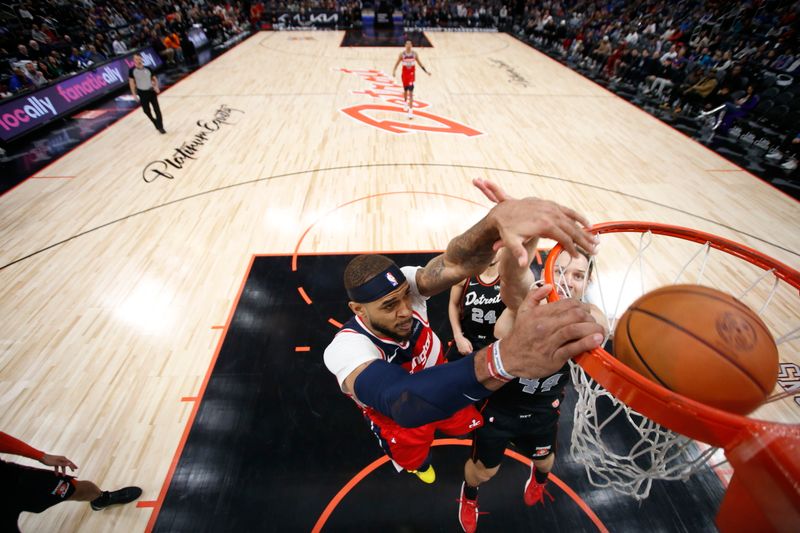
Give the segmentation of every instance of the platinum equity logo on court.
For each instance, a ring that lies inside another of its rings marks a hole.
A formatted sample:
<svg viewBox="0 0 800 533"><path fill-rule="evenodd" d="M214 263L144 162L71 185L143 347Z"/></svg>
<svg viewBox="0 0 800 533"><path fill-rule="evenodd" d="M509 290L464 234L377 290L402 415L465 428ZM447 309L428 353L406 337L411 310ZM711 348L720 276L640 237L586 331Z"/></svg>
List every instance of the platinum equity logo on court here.
<svg viewBox="0 0 800 533"><path fill-rule="evenodd" d="M199 153L205 144L211 140L212 134L219 131L225 126L231 126L237 124L234 118L235 114L245 114L242 110L232 108L224 104L215 111L213 119L209 120L198 120L196 124L200 128L189 141L185 141L179 146L175 148L171 156L148 163L142 171L142 178L148 184L159 178L175 179L173 172L183 169L191 160L196 160Z"/></svg>

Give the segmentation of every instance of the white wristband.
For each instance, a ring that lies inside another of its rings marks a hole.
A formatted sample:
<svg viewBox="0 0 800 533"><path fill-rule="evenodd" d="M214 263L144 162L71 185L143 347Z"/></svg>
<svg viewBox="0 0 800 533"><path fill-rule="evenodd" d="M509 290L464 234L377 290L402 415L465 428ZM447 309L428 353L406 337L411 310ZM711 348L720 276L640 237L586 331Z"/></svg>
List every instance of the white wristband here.
<svg viewBox="0 0 800 533"><path fill-rule="evenodd" d="M493 362L495 369L500 376L508 380L512 380L517 377L508 373L504 368L502 364L500 349L500 340L499 340L492 344L492 356Z"/></svg>

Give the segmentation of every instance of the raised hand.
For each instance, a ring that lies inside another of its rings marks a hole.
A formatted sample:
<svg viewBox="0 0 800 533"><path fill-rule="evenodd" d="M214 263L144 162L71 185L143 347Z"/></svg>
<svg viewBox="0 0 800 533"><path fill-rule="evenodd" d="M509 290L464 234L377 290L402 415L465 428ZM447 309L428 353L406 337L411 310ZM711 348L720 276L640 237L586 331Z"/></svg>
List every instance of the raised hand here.
<svg viewBox="0 0 800 533"><path fill-rule="evenodd" d="M566 299L544 305L538 305L552 289L551 285L531 289L517 312L512 330L502 341L500 346L503 365L511 375L526 378L534 378L551 375L556 372L572 357L600 346L604 338L604 329L593 318L587 305L572 299Z"/></svg>
<svg viewBox="0 0 800 533"><path fill-rule="evenodd" d="M590 225L585 217L572 209L550 201L530 197L519 200L512 197L498 185L488 180L474 179L473 184L491 201L497 204L492 211L498 216L494 222L501 239L495 243L495 249L506 246L517 260L521 267L530 262L529 254L524 245L531 240L542 236L558 241L571 256L577 257L578 253L576 245L593 254L597 242L595 237L583 228Z"/></svg>
<svg viewBox="0 0 800 533"><path fill-rule="evenodd" d="M594 252L596 245L596 237L580 226L588 226L588 221L581 215L573 210L550 201L530 197L519 200L509 199L497 204L488 215L500 236L500 243L495 243L495 249L506 246L522 267L530 260L524 244L530 240L542 237L553 239L560 243L567 252L574 257L578 256L577 246L581 247L590 253Z"/></svg>
<svg viewBox="0 0 800 533"><path fill-rule="evenodd" d="M472 180L473 185L479 189L488 199L494 203L500 203L506 200L514 199L504 191L500 186L489 180L478 178Z"/></svg>

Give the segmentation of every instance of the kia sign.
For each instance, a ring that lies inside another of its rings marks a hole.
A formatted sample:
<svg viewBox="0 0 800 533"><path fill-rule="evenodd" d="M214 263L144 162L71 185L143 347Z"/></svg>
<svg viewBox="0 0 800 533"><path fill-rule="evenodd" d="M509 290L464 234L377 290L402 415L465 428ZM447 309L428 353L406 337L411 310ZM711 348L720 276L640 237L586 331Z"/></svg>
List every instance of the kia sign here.
<svg viewBox="0 0 800 533"><path fill-rule="evenodd" d="M127 85L129 69L134 66L133 53L99 65L92 69L78 73L68 78L0 104L0 141L9 142L39 127L64 116L105 95ZM157 53L150 47L140 51L145 64L154 70L163 63Z"/></svg>

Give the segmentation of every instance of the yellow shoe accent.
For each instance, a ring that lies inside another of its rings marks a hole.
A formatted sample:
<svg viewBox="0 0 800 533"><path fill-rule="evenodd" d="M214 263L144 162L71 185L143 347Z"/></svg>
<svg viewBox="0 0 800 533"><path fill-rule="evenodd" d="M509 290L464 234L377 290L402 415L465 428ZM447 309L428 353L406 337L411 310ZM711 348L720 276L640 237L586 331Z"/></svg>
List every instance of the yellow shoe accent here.
<svg viewBox="0 0 800 533"><path fill-rule="evenodd" d="M413 470L409 470L409 472L415 475L422 481L427 484L431 484L435 482L436 476L435 471L432 465L428 465L430 466L424 471Z"/></svg>

